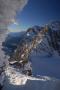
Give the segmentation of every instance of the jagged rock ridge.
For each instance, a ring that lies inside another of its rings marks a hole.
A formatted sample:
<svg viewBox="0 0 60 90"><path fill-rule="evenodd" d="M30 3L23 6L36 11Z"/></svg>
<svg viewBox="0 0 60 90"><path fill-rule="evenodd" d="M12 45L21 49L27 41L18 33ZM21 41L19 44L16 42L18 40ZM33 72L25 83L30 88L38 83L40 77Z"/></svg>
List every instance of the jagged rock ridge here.
<svg viewBox="0 0 60 90"><path fill-rule="evenodd" d="M17 45L17 48L13 54L10 58L9 60L11 65L12 60L14 64L15 62L16 64L19 63L21 67L24 67L26 63L27 64L29 60L29 56L33 50L38 51L41 53L42 52L47 52L51 57L53 55L54 51L58 52L59 56L60 54L60 25L59 27L60 23L58 22L52 22L52 23L43 27L35 26L31 28L28 29L24 34L19 43L19 45Z"/></svg>

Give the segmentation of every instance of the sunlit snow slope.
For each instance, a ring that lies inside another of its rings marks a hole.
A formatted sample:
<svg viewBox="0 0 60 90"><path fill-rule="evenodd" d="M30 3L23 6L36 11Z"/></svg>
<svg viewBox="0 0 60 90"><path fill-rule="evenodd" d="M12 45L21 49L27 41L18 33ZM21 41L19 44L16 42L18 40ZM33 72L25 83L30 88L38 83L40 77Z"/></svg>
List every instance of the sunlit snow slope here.
<svg viewBox="0 0 60 90"><path fill-rule="evenodd" d="M32 76L31 77L24 75L23 75L17 71L13 68L9 66L6 72L6 77L7 75L6 80L6 81L4 85L3 90L60 90L60 80L53 78L52 78L45 76L40 76L36 77Z"/></svg>

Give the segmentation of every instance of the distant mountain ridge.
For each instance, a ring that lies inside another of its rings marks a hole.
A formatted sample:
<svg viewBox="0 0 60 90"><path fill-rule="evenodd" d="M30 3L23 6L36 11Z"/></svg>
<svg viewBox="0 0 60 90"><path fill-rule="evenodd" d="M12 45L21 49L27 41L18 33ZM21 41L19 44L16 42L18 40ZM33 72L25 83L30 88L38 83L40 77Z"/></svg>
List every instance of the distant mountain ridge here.
<svg viewBox="0 0 60 90"><path fill-rule="evenodd" d="M11 33L8 36L5 42L5 44L2 46L9 48L12 50L13 49L13 53L15 49L16 49L18 44L22 43L22 42L24 42L24 40L27 40L27 42L30 42L34 36L37 35L37 33L39 33L41 30L46 27L34 26L30 28L26 32L20 32L20 33ZM60 22L58 21L53 22L47 25L48 28L48 32L47 33L48 33L48 35L46 35L47 39L50 38L51 44L53 48L60 53ZM15 48L13 48L14 46ZM23 40L23 39L25 39Z"/></svg>

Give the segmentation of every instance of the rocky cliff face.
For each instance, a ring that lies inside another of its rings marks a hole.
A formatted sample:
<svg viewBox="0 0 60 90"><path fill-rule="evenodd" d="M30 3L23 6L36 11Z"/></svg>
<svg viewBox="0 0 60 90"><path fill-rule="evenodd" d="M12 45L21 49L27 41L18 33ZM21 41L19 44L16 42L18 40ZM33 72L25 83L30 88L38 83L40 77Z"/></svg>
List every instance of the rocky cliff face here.
<svg viewBox="0 0 60 90"><path fill-rule="evenodd" d="M15 64L19 63L21 67L25 68L24 67L26 63L27 64L29 61L29 57L31 53L31 52L35 50L37 54L38 51L41 55L42 52L42 54L46 53L49 55L47 56L52 56L54 53L55 50L58 54L59 56L60 54L60 22L52 22L52 23L43 27L35 26L31 28L28 29L24 34L19 43L19 45L17 45L17 49L15 50L13 54L10 58L9 60L10 64Z"/></svg>
<svg viewBox="0 0 60 90"><path fill-rule="evenodd" d="M51 42L54 49L60 54L60 22L58 21L54 22L53 22L49 25L51 29L49 30L49 34L51 38Z"/></svg>

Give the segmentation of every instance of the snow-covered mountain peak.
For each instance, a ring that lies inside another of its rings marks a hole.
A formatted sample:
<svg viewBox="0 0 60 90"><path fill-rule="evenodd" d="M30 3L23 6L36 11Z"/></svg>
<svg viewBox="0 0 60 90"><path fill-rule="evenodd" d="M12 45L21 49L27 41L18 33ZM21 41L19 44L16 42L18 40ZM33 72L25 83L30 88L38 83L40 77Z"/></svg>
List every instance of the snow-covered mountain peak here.
<svg viewBox="0 0 60 90"><path fill-rule="evenodd" d="M58 86L57 88L57 82L58 84L60 83L60 80L56 79L54 79L56 78L60 78L60 69L59 71L60 65L60 22L53 22L43 27L38 26L34 26L30 28L26 31L24 33L20 33L20 35L16 34L18 35L15 36L16 33L11 35L10 33L9 38L6 38L5 43L3 43L4 48L6 53L5 55L7 55L9 50L9 63L8 67L5 72L6 76L8 80L8 81L4 84L8 83L7 85L9 86L14 85L18 86L19 85L23 85L21 86L31 85L31 82L34 88L37 83L40 87L39 86L38 90L41 88L41 90L48 90L49 87L51 89L49 90L60 90L60 89L59 84ZM4 90L5 90L5 88L7 88L6 90L7 90L9 89L5 85ZM49 78L51 77L56 77L53 79L54 78ZM2 80L1 78L0 82ZM51 88L49 86L50 84ZM41 84L42 86L39 85ZM43 88L41 87L44 86ZM32 88L30 87L31 89L32 90ZM56 87L57 89L54 88ZM48 77L46 76L50 76ZM40 76L41 75L43 76ZM36 83L33 83L34 82ZM28 87L30 86L27 86ZM37 89L37 86L36 87ZM58 88L59 87L59 89Z"/></svg>
<svg viewBox="0 0 60 90"><path fill-rule="evenodd" d="M52 30L60 30L60 21L54 21L48 25L50 26Z"/></svg>

